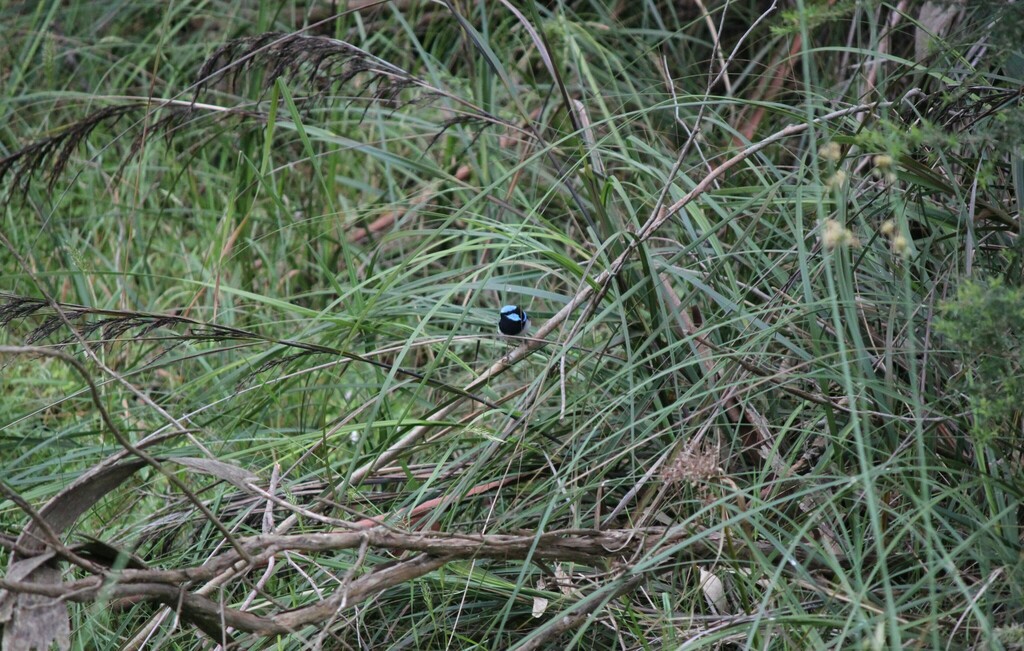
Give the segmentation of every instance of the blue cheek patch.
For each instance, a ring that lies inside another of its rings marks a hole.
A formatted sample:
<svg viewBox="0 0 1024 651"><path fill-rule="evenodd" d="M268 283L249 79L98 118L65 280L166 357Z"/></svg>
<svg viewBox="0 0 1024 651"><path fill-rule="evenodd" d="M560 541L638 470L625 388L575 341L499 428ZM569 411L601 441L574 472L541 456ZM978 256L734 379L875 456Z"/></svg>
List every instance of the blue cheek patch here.
<svg viewBox="0 0 1024 651"><path fill-rule="evenodd" d="M501 334L508 336L516 336L522 334L528 327L529 320L526 312L517 306L513 305L506 305L501 308L498 328Z"/></svg>

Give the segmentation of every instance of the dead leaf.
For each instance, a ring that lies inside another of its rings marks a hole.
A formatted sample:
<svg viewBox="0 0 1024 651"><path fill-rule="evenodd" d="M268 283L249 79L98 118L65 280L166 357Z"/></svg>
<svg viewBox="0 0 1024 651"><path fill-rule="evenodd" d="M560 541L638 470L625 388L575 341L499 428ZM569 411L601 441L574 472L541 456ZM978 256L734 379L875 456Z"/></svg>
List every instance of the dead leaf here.
<svg viewBox="0 0 1024 651"><path fill-rule="evenodd" d="M253 492L248 488L247 483L258 481L258 476L254 473L239 466L225 462L207 458L179 457L167 458L165 462L172 462L200 473L209 475L225 481L248 493Z"/></svg>
<svg viewBox="0 0 1024 651"><path fill-rule="evenodd" d="M724 615L731 614L731 609L725 593L724 583L713 573L704 569L703 567L699 567L700 579L700 586L709 605L715 614L720 615Z"/></svg>
<svg viewBox="0 0 1024 651"><path fill-rule="evenodd" d="M70 649L70 625L65 602L50 597L36 594L0 591L0 622L5 624L1 651L30 651L34 649L50 649L54 642L61 651ZM87 472L44 505L38 513L58 536L65 532L80 516L144 465L144 461L136 460L97 467ZM48 562L54 560L54 554L43 541L42 528L33 520L23 530L17 541L20 548L38 552L38 555L20 559L16 552L11 554L6 579L58 586L61 581L61 570Z"/></svg>

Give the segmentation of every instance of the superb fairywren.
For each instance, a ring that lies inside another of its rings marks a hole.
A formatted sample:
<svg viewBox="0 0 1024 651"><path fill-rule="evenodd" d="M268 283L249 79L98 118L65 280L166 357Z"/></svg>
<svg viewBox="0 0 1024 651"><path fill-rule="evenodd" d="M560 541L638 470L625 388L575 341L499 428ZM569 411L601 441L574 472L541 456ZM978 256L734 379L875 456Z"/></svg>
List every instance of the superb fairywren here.
<svg viewBox="0 0 1024 651"><path fill-rule="evenodd" d="M513 337L523 335L527 332L529 325L529 317L523 309L515 305L506 305L501 308L498 326L499 331L502 335Z"/></svg>

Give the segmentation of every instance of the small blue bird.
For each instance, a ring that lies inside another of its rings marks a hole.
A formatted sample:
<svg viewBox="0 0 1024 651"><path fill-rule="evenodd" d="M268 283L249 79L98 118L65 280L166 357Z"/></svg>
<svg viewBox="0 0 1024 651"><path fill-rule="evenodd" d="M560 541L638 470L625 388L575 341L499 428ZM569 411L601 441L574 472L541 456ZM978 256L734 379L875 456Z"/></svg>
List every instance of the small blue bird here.
<svg viewBox="0 0 1024 651"><path fill-rule="evenodd" d="M525 311L516 305L506 305L501 308L498 328L501 334L506 336L513 337L523 335L527 332L530 323L529 318Z"/></svg>

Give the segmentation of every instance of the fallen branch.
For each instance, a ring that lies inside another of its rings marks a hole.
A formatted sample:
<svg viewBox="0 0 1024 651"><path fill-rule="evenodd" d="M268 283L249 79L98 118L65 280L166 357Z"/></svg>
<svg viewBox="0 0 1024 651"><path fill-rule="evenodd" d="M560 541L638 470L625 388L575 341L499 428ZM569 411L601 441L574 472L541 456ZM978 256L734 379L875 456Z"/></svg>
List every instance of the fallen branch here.
<svg viewBox="0 0 1024 651"><path fill-rule="evenodd" d="M620 565L619 572L631 576L625 585L638 586L647 572L660 570L658 564L636 574L620 563L641 553L656 551L672 558L672 562L720 559L723 533L696 531L688 525L671 528L655 527L638 530L558 530L537 536L501 534L478 535L429 532L403 532L383 527L357 531L286 535L272 534L239 539L252 564L246 564L246 572L265 566L275 557L286 552L305 553L326 553L369 546L393 555L414 554L411 558L378 566L344 584L335 593L306 606L262 616L231 607L197 591L189 591L188 585L214 578L242 561L238 551L231 548L198 567L170 569L123 569L115 575L93 576L63 583L18 580L21 577L0 579L0 588L10 593L48 597L54 600L88 603L100 600L150 601L167 605L219 641L226 627L259 635L275 635L293 632L304 626L320 624L391 587L422 577L451 561L463 559L505 561L540 560L581 563L600 566ZM736 559L778 553L768 542L746 547L732 547ZM806 552L795 555L810 566L823 567Z"/></svg>

